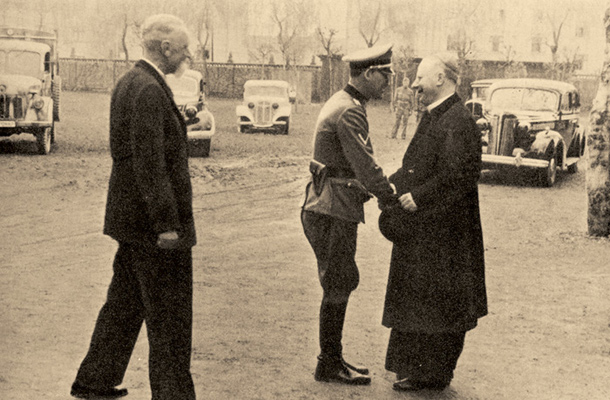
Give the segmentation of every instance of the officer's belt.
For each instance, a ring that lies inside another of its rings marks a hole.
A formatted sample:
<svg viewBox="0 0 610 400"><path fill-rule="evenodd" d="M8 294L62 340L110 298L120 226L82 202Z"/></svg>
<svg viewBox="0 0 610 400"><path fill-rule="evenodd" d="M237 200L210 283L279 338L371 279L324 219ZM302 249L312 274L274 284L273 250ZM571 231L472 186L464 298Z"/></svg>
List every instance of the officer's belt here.
<svg viewBox="0 0 610 400"><path fill-rule="evenodd" d="M355 175L353 171L349 169L340 168L327 166L327 177L338 178L351 178L351 179L355 178Z"/></svg>

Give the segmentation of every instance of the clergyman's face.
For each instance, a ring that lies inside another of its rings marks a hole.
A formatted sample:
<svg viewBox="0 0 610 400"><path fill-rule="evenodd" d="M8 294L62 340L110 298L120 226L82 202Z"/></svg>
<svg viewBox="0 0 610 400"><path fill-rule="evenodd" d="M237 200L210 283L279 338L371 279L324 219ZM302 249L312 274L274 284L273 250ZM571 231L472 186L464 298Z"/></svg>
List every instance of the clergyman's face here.
<svg viewBox="0 0 610 400"><path fill-rule="evenodd" d="M442 82L441 78L443 74L439 65L429 59L423 59L418 68L416 77L412 85L412 87L419 97L419 101L424 105L427 106L433 103L438 99Z"/></svg>

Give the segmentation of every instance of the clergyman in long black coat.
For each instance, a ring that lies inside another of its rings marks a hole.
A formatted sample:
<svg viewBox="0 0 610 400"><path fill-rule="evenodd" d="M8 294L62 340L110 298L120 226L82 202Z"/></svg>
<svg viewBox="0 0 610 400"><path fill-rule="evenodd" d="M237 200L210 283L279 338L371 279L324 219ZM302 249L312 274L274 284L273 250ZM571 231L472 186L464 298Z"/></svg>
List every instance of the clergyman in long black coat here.
<svg viewBox="0 0 610 400"><path fill-rule="evenodd" d="M395 185L399 196L410 193L417 208L414 212L400 211L405 219L403 236L392 238L394 242L382 324L392 329L385 368L396 373L399 380L393 387L398 390L415 390L423 388L435 388L442 389L448 385L463 347L465 332L474 328L479 318L487 314L487 303L484 272L484 252L477 186L481 165L480 132L456 93L440 97L431 112L425 113L404 156L402 167L389 178ZM440 64L447 75L451 73L444 64L435 59L432 64ZM425 91L428 87L425 82L421 85ZM426 79L426 73L416 83ZM400 379L407 379L401 387Z"/></svg>

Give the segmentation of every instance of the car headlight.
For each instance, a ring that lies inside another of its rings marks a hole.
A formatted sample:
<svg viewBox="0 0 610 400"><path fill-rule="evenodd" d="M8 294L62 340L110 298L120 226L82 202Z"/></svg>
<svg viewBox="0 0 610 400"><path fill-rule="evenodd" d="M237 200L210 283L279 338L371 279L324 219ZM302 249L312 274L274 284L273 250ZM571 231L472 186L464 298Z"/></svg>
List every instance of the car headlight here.
<svg viewBox="0 0 610 400"><path fill-rule="evenodd" d="M255 107L254 103L250 102L249 104L248 102L248 108L253 109Z"/></svg>
<svg viewBox="0 0 610 400"><path fill-rule="evenodd" d="M190 119L194 118L197 114L197 108L194 106L191 105L187 106L185 110L185 114L188 119Z"/></svg>
<svg viewBox="0 0 610 400"><path fill-rule="evenodd" d="M39 97L35 99L34 100L32 103L32 107L37 110L42 110L42 109L44 106L44 100L41 98Z"/></svg>
<svg viewBox="0 0 610 400"><path fill-rule="evenodd" d="M490 129L490 125L486 118L481 118L476 121L477 128L478 127L482 134Z"/></svg>
<svg viewBox="0 0 610 400"><path fill-rule="evenodd" d="M2 84L0 84L0 94L2 94L6 93L6 85Z"/></svg>
<svg viewBox="0 0 610 400"><path fill-rule="evenodd" d="M39 93L40 93L40 85L36 84L29 87L28 92L30 94L35 95Z"/></svg>
<svg viewBox="0 0 610 400"><path fill-rule="evenodd" d="M277 103L273 103L272 105L273 109L277 109L279 108L279 104Z"/></svg>

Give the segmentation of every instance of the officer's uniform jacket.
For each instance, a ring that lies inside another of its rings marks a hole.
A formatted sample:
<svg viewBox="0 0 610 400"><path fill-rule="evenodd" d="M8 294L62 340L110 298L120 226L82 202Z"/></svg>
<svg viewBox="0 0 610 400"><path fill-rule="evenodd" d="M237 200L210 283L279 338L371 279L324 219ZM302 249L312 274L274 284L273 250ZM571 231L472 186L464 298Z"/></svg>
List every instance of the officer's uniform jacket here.
<svg viewBox="0 0 610 400"><path fill-rule="evenodd" d="M320 113L316 124L314 142L314 160L325 165L328 170L323 192L317 195L311 182L308 186L304 210L317 212L354 222L364 222L364 202L370 198L369 192L376 196L381 202L392 202L395 198L392 189L386 177L374 158L365 106L366 99L352 86L348 84L346 88L334 94L325 104Z"/></svg>

